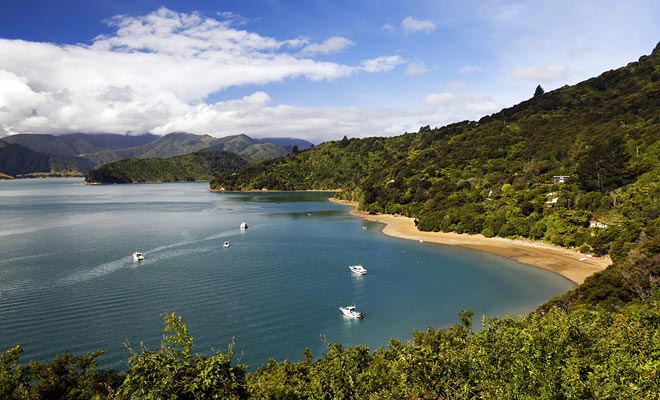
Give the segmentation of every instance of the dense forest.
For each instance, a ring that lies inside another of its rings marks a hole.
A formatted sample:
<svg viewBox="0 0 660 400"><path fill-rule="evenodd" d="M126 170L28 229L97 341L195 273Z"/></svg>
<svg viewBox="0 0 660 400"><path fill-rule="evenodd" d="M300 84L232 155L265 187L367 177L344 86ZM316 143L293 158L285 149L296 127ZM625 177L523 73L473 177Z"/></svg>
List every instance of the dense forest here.
<svg viewBox="0 0 660 400"><path fill-rule="evenodd" d="M290 189L341 189L340 195L360 202L361 209L375 213L399 213L416 218L419 229L533 238L597 254L609 253L615 263L571 292L553 299L526 317L482 317L480 330L474 330L471 311L460 312L457 325L415 332L409 342L392 339L386 348L372 349L327 343L327 352L319 356L301 348L302 361L272 360L261 366L247 366L234 362L231 343L226 351L193 351L193 339L180 315L163 314L165 330L160 349L128 349L127 371L106 371L95 368L100 352L83 355L64 354L50 361L21 362L19 345L0 354L0 399L212 399L500 399L505 398L540 399L660 399L660 135L660 44L650 56L582 83L545 93L541 89L529 100L475 122L463 122L440 128L423 127L417 132L391 138L342 139L214 178L210 186L215 190Z"/></svg>
<svg viewBox="0 0 660 400"><path fill-rule="evenodd" d="M168 158L128 159L110 163L89 172L85 179L85 183L133 183L156 182L207 181L220 174L235 172L247 165L248 161L234 153L217 151L206 151Z"/></svg>

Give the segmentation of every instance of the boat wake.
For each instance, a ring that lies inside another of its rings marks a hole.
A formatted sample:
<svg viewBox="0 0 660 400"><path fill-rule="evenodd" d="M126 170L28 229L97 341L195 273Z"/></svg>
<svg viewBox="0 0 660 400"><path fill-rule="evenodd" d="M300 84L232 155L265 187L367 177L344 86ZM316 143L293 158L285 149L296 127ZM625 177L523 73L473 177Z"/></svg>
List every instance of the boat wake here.
<svg viewBox="0 0 660 400"><path fill-rule="evenodd" d="M68 286L103 277L124 269L136 269L156 264L161 261L169 259L212 251L222 247L222 242L217 245L201 246L185 247L208 241L216 241L236 234L236 231L226 231L195 240L190 240L172 244L160 246L142 251L146 258L138 262L133 261L132 252L127 250L127 254L120 258L97 265L90 269L82 270L61 278L46 282L14 282L10 284L0 286L0 297L6 297L23 293ZM41 254L22 257L18 257L8 260L3 260L2 263L9 262L15 262L21 260L48 256L50 254Z"/></svg>

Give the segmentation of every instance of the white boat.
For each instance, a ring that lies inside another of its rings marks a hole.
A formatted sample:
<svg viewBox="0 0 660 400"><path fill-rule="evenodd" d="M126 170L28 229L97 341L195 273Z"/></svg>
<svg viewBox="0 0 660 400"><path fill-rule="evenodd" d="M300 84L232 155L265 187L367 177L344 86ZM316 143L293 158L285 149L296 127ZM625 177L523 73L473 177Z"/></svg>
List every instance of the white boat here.
<svg viewBox="0 0 660 400"><path fill-rule="evenodd" d="M339 307L339 309L342 313L344 315L351 318L361 318L365 316L365 314L361 312L357 311L355 306L348 306L344 307Z"/></svg>
<svg viewBox="0 0 660 400"><path fill-rule="evenodd" d="M227 241L226 240L223 244L224 249L225 248L229 248L230 247L230 243Z"/></svg>
<svg viewBox="0 0 660 400"><path fill-rule="evenodd" d="M242 222L240 225L240 229L243 230L247 229L248 228L248 224L246 222Z"/></svg>
<svg viewBox="0 0 660 400"><path fill-rule="evenodd" d="M359 265L350 265L349 268L352 273L358 275L366 275L367 273L367 271L363 266L358 264Z"/></svg>
<svg viewBox="0 0 660 400"><path fill-rule="evenodd" d="M141 261L145 259L142 253L140 252L134 252L132 255L134 261Z"/></svg>

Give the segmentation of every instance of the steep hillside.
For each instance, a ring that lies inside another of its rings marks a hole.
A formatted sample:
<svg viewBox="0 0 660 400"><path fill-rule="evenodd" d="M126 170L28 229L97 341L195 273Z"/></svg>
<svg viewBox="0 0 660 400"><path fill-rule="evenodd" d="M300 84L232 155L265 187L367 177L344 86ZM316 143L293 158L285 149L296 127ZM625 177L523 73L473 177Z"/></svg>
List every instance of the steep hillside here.
<svg viewBox="0 0 660 400"><path fill-rule="evenodd" d="M218 151L206 151L169 158L133 159L123 160L107 164L92 171L86 176L85 183L131 183L192 181L209 180L215 175L237 171L247 165L247 161L233 153Z"/></svg>
<svg viewBox="0 0 660 400"><path fill-rule="evenodd" d="M295 145L299 150L303 150L315 146L310 142L302 139L290 138L264 138L256 140L259 143L271 143L284 148L287 150L286 154L291 153Z"/></svg>
<svg viewBox="0 0 660 400"><path fill-rule="evenodd" d="M34 151L24 146L0 141L0 171L11 176L28 175L32 174L43 175L61 175L82 176L93 168L93 164L85 159L78 157L57 156Z"/></svg>
<svg viewBox="0 0 660 400"><path fill-rule="evenodd" d="M195 135L182 132L175 132L160 137L144 145L115 150L102 150L92 154L86 154L85 157L89 159L97 165L101 165L120 160L130 158L165 158L197 152L210 147L217 139L208 135Z"/></svg>
<svg viewBox="0 0 660 400"><path fill-rule="evenodd" d="M237 135L218 139L212 146L204 150L220 150L234 152L250 160L259 161L272 159L286 155L291 153L292 147L291 143L301 142L302 143L310 143L302 140L292 139L261 139L259 140L253 139L246 135Z"/></svg>
<svg viewBox="0 0 660 400"><path fill-rule="evenodd" d="M242 134L240 135L229 136L225 137L216 139L211 146L206 149L211 150L220 150L232 152L237 154L258 142L246 135Z"/></svg>
<svg viewBox="0 0 660 400"><path fill-rule="evenodd" d="M35 172L49 172L50 168L49 157L42 153L36 152L28 148L18 144L11 144L0 140L0 172L13 176Z"/></svg>
<svg viewBox="0 0 660 400"><path fill-rule="evenodd" d="M609 253L615 261L623 262L640 237L660 217L660 46L649 56L643 56L638 61L573 86L567 86L538 96L476 122L466 121L435 129L423 126L418 132L390 138L347 139L326 143L293 155L246 168L237 174L221 176L211 182L212 190L293 189L342 189L340 196L360 201L360 209L374 213L398 213L416 218L419 229L430 231L449 231L515 238L524 237L577 248L586 253L601 254ZM623 290L629 295L634 289L630 284Z"/></svg>

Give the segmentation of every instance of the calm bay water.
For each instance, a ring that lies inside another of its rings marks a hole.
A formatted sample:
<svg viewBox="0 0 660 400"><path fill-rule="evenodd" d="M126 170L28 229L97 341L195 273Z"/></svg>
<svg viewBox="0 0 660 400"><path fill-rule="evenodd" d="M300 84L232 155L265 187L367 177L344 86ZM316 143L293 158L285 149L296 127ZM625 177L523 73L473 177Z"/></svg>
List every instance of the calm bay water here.
<svg viewBox="0 0 660 400"><path fill-rule="evenodd" d="M380 226L349 215L345 206L328 202L328 193L210 193L206 183L88 186L75 179L0 181L0 351L19 343L25 350L22 360L48 359L67 350L79 354L100 349L107 351L98 364L104 368L124 368L128 354L123 342L157 348L163 333L161 313L174 311L181 314L195 340L195 351L225 350L233 337L236 357L254 369L269 358L298 360L307 346L318 356L326 352L322 339L347 345L366 344L372 349L387 345L390 338L410 339L413 328L439 327L458 322L457 312L471 308L478 316L527 313L551 297L574 287L562 277L481 252L385 237L379 231ZM368 316L362 320L346 320L339 314L338 306L354 304ZM353 277L347 267L360 262L370 271L365 277ZM141 251L147 258L138 264L130 258L133 251ZM250 228L241 233L239 223L248 221ZM221 246L229 240L230 248Z"/></svg>

